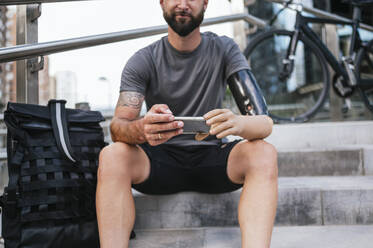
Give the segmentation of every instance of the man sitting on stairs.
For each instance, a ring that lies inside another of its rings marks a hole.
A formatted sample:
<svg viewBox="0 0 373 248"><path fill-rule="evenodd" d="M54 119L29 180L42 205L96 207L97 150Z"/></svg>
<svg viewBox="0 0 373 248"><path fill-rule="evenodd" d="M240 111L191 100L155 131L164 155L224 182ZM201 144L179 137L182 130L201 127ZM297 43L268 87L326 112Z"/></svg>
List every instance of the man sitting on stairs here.
<svg viewBox="0 0 373 248"><path fill-rule="evenodd" d="M131 187L145 194L169 194L184 191L193 191L207 193L219 193L230 192L243 187L238 207L238 218L241 231L242 247L269 248L275 218L277 203L277 153L275 147L262 140L271 133L273 122L267 115L265 102L250 71L246 60L233 40L224 36L220 37L211 32L200 33L200 26L209 0L160 0L163 15L169 26L168 35L135 53L127 63L122 73L120 94L111 125L111 133L114 143L104 148L100 155L97 192L97 211L101 248L128 247L130 235L135 219L135 208ZM211 128L209 137L202 141L195 140L194 135L183 134L183 122L174 120L175 116L203 116ZM243 115L234 114L229 110L220 108L228 84ZM138 116L144 99L149 111L142 117ZM225 137L229 135L242 136L243 140L227 142Z"/></svg>

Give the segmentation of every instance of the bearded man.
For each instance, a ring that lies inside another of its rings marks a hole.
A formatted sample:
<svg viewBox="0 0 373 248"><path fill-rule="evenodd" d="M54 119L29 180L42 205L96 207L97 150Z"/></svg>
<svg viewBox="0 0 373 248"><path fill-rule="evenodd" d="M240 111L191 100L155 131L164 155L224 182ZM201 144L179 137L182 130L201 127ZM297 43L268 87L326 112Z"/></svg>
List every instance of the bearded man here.
<svg viewBox="0 0 373 248"><path fill-rule="evenodd" d="M168 35L138 51L130 58L122 72L120 94L111 125L112 144L104 148L100 154L97 193L97 211L101 248L128 247L130 235L135 219L135 206L131 187L145 194L169 194L185 191L193 191L207 193L219 193L230 192L243 187L238 208L238 219L241 231L242 247L269 248L277 204L277 153L275 148L262 139L271 134L273 122L268 116L265 102L250 71L246 60L232 39L209 32L200 33L200 26L209 0L160 0L160 4L169 27ZM193 135L183 134L183 121L175 121L175 116L203 116L210 127L209 137L202 141L195 140ZM228 84L243 115L237 115L226 109L222 109L222 101ZM138 116L144 99L148 110L144 117ZM226 140L227 135L236 135L244 139L231 142Z"/></svg>

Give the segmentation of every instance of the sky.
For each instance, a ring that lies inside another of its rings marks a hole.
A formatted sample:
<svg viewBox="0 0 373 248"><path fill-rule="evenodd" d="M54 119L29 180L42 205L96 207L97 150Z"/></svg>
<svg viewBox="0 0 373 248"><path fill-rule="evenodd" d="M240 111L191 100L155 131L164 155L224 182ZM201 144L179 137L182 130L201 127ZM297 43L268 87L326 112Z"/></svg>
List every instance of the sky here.
<svg viewBox="0 0 373 248"><path fill-rule="evenodd" d="M131 1L127 0L98 0L96 1L89 1L43 4L41 17L39 19L39 42L51 41L127 30L166 24L163 18L161 9L158 1L142 0ZM118 97L121 72L127 61L137 50L148 45L166 34L120 42L50 55L50 74L54 75L60 71L72 71L76 73L78 84L78 101L89 101L93 107L109 102L114 107ZM231 14L231 6L227 0L211 0L205 14L205 18ZM220 35L233 36L232 23L203 27L201 31L212 31ZM102 93L106 89L111 91L110 97ZM106 82L100 81L100 77L108 78Z"/></svg>

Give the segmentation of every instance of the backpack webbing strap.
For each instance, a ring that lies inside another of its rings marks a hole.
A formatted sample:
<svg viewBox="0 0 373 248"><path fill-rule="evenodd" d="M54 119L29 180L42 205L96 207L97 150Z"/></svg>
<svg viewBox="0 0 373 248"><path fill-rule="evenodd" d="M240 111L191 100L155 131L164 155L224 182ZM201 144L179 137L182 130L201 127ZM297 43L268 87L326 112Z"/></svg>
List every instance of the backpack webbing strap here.
<svg viewBox="0 0 373 248"><path fill-rule="evenodd" d="M4 191L4 203L9 206L9 212L7 213L11 217L15 217L16 213L16 208L19 192L18 184L19 178L19 172L23 157L23 149L18 145L14 154L14 150L11 132L8 129L7 136L7 154L9 181L7 186Z"/></svg>
<svg viewBox="0 0 373 248"><path fill-rule="evenodd" d="M40 190L54 188L76 187L84 188L85 187L90 190L95 190L95 188L90 185L94 183L88 181L93 181L93 179L89 179L81 178L79 179L59 179L44 181L38 181L26 183L22 183L22 192L26 192L36 190Z"/></svg>
<svg viewBox="0 0 373 248"><path fill-rule="evenodd" d="M21 207L25 207L41 205L47 205L61 203L69 202L78 201L78 198L84 198L85 197L83 193L78 196L72 195L73 194L60 196L58 195L50 195L52 196L44 195L34 196L28 197L26 196L19 200L18 202L18 206Z"/></svg>
<svg viewBox="0 0 373 248"><path fill-rule="evenodd" d="M48 103L54 136L56 140L57 146L62 154L64 154L67 159L75 163L77 160L74 155L70 142L68 133L66 115L66 111L65 107L66 101L64 100L50 100Z"/></svg>
<svg viewBox="0 0 373 248"><path fill-rule="evenodd" d="M85 211L81 211L77 212L69 210L59 210L61 211L45 212L41 212L29 213L21 216L21 221L24 222L40 221L41 220L52 219L57 220L70 219L78 217L84 217L88 215Z"/></svg>
<svg viewBox="0 0 373 248"><path fill-rule="evenodd" d="M47 159L49 158L54 159L58 158L63 159L67 158L60 152L36 152L29 149L27 155L25 155L25 160L28 161L38 159ZM97 155L97 154L91 152L87 152L85 153L81 153L79 154L82 160L92 160L96 159ZM73 161L69 160L67 160L71 162Z"/></svg>
<svg viewBox="0 0 373 248"><path fill-rule="evenodd" d="M36 175L44 173L65 172L82 173L80 172L88 173L92 173L92 174L97 172L97 167L83 167L77 168L70 165L66 165L58 162L60 162L59 160L55 160L53 164L45 166L40 167L26 168L21 168L21 176L29 176Z"/></svg>

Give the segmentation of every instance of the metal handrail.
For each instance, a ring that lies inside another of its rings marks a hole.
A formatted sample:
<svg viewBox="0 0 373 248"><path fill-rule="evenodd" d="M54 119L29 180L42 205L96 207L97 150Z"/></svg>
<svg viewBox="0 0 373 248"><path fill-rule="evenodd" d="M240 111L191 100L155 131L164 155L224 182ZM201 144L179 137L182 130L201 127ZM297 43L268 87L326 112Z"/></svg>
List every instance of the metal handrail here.
<svg viewBox="0 0 373 248"><path fill-rule="evenodd" d="M86 1L94 1L92 0L1 0L0 5L0 6L5 5L11 5L34 4L48 3L61 2L69 2ZM98 0L94 0L96 1Z"/></svg>
<svg viewBox="0 0 373 248"><path fill-rule="evenodd" d="M18 60L47 55L49 54L68 51L78 49L122 41L166 33L168 29L168 25L159 25L161 26L156 26L131 30L125 31L102 34L62 40L40 43L20 45L0 49L0 63L8 62ZM245 13L241 14L230 15L206 19L201 26L206 26L210 25L242 20L261 27L265 27L266 23L262 20L248 14Z"/></svg>
<svg viewBox="0 0 373 248"><path fill-rule="evenodd" d="M334 20L340 21L349 22L352 20L338 15L337 15L321 10L315 8L311 8L306 6L303 6L303 10L316 16L322 18L328 18ZM373 27L369 25L362 23L360 23L360 28L373 32ZM279 0L268 0L266 1L282 4L283 4L289 1Z"/></svg>

